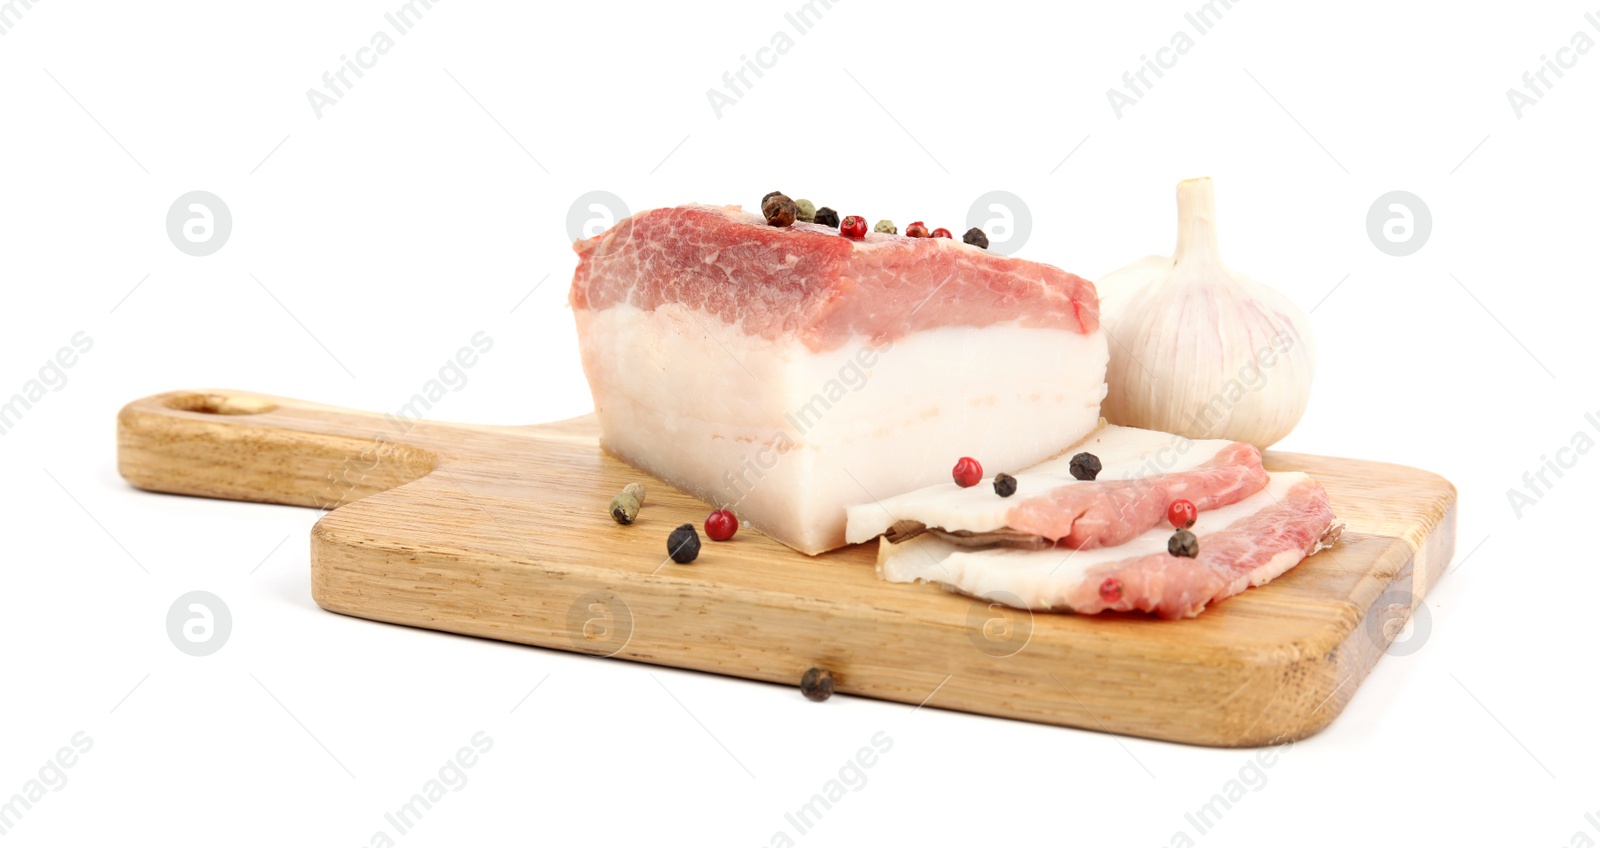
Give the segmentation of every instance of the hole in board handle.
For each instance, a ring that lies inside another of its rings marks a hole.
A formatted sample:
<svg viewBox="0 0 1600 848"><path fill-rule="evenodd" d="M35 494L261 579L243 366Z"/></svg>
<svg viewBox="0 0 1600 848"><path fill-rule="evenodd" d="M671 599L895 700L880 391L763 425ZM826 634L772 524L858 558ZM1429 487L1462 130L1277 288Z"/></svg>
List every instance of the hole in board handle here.
<svg viewBox="0 0 1600 848"><path fill-rule="evenodd" d="M175 397L168 400L166 405L171 409L209 414L226 415L249 415L265 413L276 409L276 404L268 400L246 396L229 396L194 393Z"/></svg>

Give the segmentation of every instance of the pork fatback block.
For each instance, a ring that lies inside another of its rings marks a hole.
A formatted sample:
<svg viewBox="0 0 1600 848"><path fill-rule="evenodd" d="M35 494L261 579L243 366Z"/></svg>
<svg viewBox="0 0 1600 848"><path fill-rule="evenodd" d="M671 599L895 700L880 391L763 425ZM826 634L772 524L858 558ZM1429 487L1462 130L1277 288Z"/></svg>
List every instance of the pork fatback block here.
<svg viewBox="0 0 1600 848"><path fill-rule="evenodd" d="M845 545L845 508L947 480L957 457L975 456L992 472L1020 469L1053 455L1096 428L1109 353L1092 283L1048 265L1002 256L954 240L869 233L861 242L841 237L836 228L803 223L780 229L737 207L682 206L642 212L575 246L579 259L569 296L605 447L620 458L716 506L733 509L745 524L809 555Z"/></svg>

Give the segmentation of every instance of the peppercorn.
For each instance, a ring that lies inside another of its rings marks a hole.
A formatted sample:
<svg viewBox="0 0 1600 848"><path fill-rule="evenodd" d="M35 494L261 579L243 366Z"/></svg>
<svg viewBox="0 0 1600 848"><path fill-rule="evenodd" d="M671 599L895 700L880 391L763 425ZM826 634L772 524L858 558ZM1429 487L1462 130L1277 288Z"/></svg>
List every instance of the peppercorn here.
<svg viewBox="0 0 1600 848"><path fill-rule="evenodd" d="M695 560L699 554L701 545L699 537L693 525L686 523L675 528L669 535L667 545L670 558L678 564L686 564Z"/></svg>
<svg viewBox="0 0 1600 848"><path fill-rule="evenodd" d="M952 476L955 483L962 488L969 488L980 482L983 475L981 464L975 459L970 457L961 457L953 467Z"/></svg>
<svg viewBox="0 0 1600 848"><path fill-rule="evenodd" d="M837 228L840 224L840 217L836 211L828 207L821 207L816 210L814 214L814 223Z"/></svg>
<svg viewBox="0 0 1600 848"><path fill-rule="evenodd" d="M1013 476L1005 473L995 475L993 483L994 490L999 497L1006 498L1011 496L1017 491L1017 481Z"/></svg>
<svg viewBox="0 0 1600 848"><path fill-rule="evenodd" d="M739 521L732 511L725 509L719 509L709 514L704 523L704 527L709 538L714 541L725 541L734 536L739 527Z"/></svg>
<svg viewBox="0 0 1600 848"><path fill-rule="evenodd" d="M916 238L929 238L931 234L928 228L922 222L918 221L909 225L905 232L905 236Z"/></svg>
<svg viewBox="0 0 1600 848"><path fill-rule="evenodd" d="M831 672L827 670L813 667L804 672L800 684L801 692L807 699L818 702L825 701L834 693L834 682Z"/></svg>
<svg viewBox="0 0 1600 848"><path fill-rule="evenodd" d="M793 224L799 211L795 202L783 195L778 194L771 196L763 202L762 211L769 225L777 227L787 227Z"/></svg>
<svg viewBox="0 0 1600 848"><path fill-rule="evenodd" d="M985 233L979 227L973 227L966 232L963 237L963 241L967 244L976 246L986 250L989 245L989 241Z"/></svg>
<svg viewBox="0 0 1600 848"><path fill-rule="evenodd" d="M1171 556L1193 558L1197 556L1199 552L1198 538L1192 532L1186 529L1179 529L1169 538L1168 551Z"/></svg>
<svg viewBox="0 0 1600 848"><path fill-rule="evenodd" d="M639 483L629 483L624 487L623 491L612 498L609 507L610 514L616 522L623 525L631 524L635 519L645 500L645 490Z"/></svg>
<svg viewBox="0 0 1600 848"><path fill-rule="evenodd" d="M1121 599L1123 594L1123 584L1117 578L1109 577L1099 586L1099 593L1102 599L1108 603L1115 603Z"/></svg>
<svg viewBox="0 0 1600 848"><path fill-rule="evenodd" d="M1102 469L1102 464L1098 457L1087 451L1073 456L1070 462L1070 472L1075 479L1086 481L1094 481Z"/></svg>
<svg viewBox="0 0 1600 848"><path fill-rule="evenodd" d="M797 220L804 222L814 222L816 208L812 202L806 199L794 200L798 209Z"/></svg>
<svg viewBox="0 0 1600 848"><path fill-rule="evenodd" d="M953 234L949 229L942 227L933 230L931 234L932 237L949 239L953 239Z"/></svg>
<svg viewBox="0 0 1600 848"><path fill-rule="evenodd" d="M1187 499L1180 498L1172 502L1169 506L1167 515L1169 523L1176 529L1189 529L1196 523L1198 512L1194 503Z"/></svg>
<svg viewBox="0 0 1600 848"><path fill-rule="evenodd" d="M780 191L772 191L764 195L762 199L762 204L764 207L767 201L776 196L787 196Z"/></svg>
<svg viewBox="0 0 1600 848"><path fill-rule="evenodd" d="M866 220L860 216L851 215L844 218L840 225L840 232L842 236L854 240L863 240L866 234Z"/></svg>
<svg viewBox="0 0 1600 848"><path fill-rule="evenodd" d="M878 233L889 234L897 234L898 230L891 220L883 219L876 223L873 230Z"/></svg>

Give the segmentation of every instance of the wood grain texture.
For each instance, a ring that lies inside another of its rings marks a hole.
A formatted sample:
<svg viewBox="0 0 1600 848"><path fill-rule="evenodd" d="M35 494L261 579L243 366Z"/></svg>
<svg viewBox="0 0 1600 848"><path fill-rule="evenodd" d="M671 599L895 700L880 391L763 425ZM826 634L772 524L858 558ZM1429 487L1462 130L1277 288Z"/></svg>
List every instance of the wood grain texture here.
<svg viewBox="0 0 1600 848"><path fill-rule="evenodd" d="M706 542L697 562L682 566L667 560L665 538L673 526L702 522L708 507L606 455L591 417L532 427L495 427L411 421L242 392L189 390L135 401L118 414L119 472L135 486L154 491L331 508L312 530L312 596L324 609L369 619L794 685L809 666L828 668L843 693L1019 719L1206 745L1251 746L1305 737L1331 723L1451 559L1455 540L1455 488L1435 474L1389 464L1268 452L1269 469L1306 471L1323 483L1346 529L1341 542L1265 586L1214 605L1197 619L1172 622L1134 615L1078 616L1014 611L921 585L885 584L874 575L874 545L856 546L811 559L747 529L725 544ZM633 526L619 526L606 512L609 498L630 481L644 481L649 499Z"/></svg>

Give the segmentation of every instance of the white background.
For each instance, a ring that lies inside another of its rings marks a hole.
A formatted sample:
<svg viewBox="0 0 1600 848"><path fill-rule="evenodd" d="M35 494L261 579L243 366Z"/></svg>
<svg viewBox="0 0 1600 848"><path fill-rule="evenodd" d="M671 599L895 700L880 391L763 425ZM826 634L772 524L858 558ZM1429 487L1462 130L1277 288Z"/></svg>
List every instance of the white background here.
<svg viewBox="0 0 1600 848"><path fill-rule="evenodd" d="M1024 6L839 2L719 119L705 93L773 38L800 1L621 5L440 2L318 119L305 94L381 29L398 1L276 4L35 2L0 35L0 273L4 296L0 398L20 389L77 330L95 346L0 442L8 542L0 616L5 648L0 797L17 791L79 730L95 745L6 835L8 844L362 844L478 730L495 746L400 844L765 844L878 731L894 745L801 844L1011 843L1163 845L1254 756L840 697L816 706L789 689L378 624L319 611L308 593L307 539L315 511L143 494L116 474L112 423L121 403L164 390L229 386L378 411L398 408L477 330L497 341L437 417L485 423L535 423L589 410L564 290L572 268L566 211L582 193L609 189L635 209L692 201L753 204L773 188L869 216L961 228L973 198L1003 188L1026 200L1034 229L1021 255L1094 277L1173 244L1173 184L1206 173L1216 178L1224 258L1313 311L1321 363L1310 411L1283 449L1393 461L1444 473L1461 492L1458 566L1427 599L1432 622L1420 651L1383 659L1332 727L1286 752L1200 843L1259 845L1364 841L1552 845L1600 833L1583 815L1596 810L1592 599L1600 586L1588 532L1600 457L1587 455L1519 518L1505 494L1575 436L1600 404L1594 376L1598 54L1585 55L1518 119L1505 93L1581 30L1600 40L1581 3L1507 7L1239 4L1119 120L1105 94L1176 33L1199 2ZM163 630L168 605L196 588L222 596L235 619L227 646L204 659L177 652ZM234 215L231 239L204 259L178 252L163 229L173 199L197 188L222 196ZM1403 188L1430 206L1434 232L1419 253L1398 259L1373 247L1364 220L1376 197Z"/></svg>

